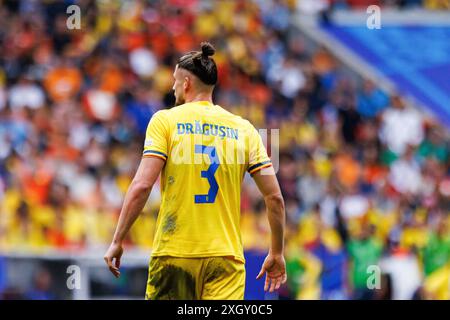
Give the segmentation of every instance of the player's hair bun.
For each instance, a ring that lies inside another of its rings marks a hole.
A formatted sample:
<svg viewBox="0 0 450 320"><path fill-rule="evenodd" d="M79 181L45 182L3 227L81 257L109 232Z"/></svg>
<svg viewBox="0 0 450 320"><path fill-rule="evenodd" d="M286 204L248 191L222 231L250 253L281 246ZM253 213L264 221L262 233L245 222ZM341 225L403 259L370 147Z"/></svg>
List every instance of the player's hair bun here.
<svg viewBox="0 0 450 320"><path fill-rule="evenodd" d="M214 55L215 51L215 48L208 42L202 42L201 44L202 56L206 58L210 56Z"/></svg>
<svg viewBox="0 0 450 320"><path fill-rule="evenodd" d="M216 52L215 48L208 42L201 42L201 51L192 51L186 54L179 59L178 63L178 67L183 68L189 71L199 78L202 82L208 85L215 85L217 82L217 67L214 60L211 56Z"/></svg>

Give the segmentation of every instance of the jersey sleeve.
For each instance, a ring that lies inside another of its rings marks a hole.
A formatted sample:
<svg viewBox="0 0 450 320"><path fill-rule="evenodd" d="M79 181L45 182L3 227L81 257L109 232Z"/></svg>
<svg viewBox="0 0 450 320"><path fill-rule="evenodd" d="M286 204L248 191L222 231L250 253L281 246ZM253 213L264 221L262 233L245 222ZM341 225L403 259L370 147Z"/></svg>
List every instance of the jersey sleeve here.
<svg viewBox="0 0 450 320"><path fill-rule="evenodd" d="M272 165L271 161L267 153L266 149L264 145L261 137L257 130L252 126L251 126L249 138L249 146L248 144L249 152L249 164L247 170L251 175L264 168L269 167Z"/></svg>
<svg viewBox="0 0 450 320"><path fill-rule="evenodd" d="M158 111L151 118L147 127L145 140L144 145L143 153L143 157L158 157L166 161L168 157L168 150L169 128L168 120L165 115L162 111Z"/></svg>

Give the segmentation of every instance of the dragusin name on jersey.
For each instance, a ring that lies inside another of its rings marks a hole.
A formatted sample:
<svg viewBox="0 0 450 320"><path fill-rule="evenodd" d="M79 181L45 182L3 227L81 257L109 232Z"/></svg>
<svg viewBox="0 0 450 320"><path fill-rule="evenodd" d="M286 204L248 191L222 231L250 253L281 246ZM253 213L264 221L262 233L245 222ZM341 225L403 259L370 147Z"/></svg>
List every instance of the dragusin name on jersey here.
<svg viewBox="0 0 450 320"><path fill-rule="evenodd" d="M238 140L238 129L207 123L202 124L200 121L194 121L194 123L177 123L177 133L181 135L182 134L200 134L212 136L217 136L221 138L229 138L233 139Z"/></svg>

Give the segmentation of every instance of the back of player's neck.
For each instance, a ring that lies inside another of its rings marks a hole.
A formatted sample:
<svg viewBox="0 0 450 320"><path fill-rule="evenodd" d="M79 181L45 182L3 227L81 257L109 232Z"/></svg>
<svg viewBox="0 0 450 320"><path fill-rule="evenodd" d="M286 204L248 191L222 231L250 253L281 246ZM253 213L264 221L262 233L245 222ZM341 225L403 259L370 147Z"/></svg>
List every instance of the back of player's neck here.
<svg viewBox="0 0 450 320"><path fill-rule="evenodd" d="M186 103L201 102L208 102L212 104L212 97L211 95L202 93L203 94L199 94L193 97L192 99L186 100Z"/></svg>

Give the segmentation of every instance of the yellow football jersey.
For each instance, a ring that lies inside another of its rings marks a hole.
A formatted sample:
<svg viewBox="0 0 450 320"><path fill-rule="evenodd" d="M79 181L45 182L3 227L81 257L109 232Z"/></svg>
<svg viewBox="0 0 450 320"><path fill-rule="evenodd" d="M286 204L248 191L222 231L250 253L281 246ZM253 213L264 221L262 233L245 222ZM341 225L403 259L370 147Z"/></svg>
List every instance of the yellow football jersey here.
<svg viewBox="0 0 450 320"><path fill-rule="evenodd" d="M196 257L232 256L236 259L244 262L243 250L240 229L240 204L241 184L246 171L252 174L272 164L258 132L250 122L225 110L221 107L204 101L185 104L155 113L148 124L144 146L143 157L154 156L166 160L161 177L161 188L162 196L153 248L152 256Z"/></svg>

